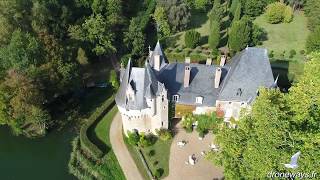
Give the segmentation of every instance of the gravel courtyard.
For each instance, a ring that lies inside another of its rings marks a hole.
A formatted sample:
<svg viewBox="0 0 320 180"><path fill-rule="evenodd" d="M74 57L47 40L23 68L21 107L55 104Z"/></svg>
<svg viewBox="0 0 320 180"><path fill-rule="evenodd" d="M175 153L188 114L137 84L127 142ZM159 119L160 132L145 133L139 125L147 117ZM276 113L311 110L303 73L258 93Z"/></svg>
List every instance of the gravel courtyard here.
<svg viewBox="0 0 320 180"><path fill-rule="evenodd" d="M176 125L177 133L174 138L170 149L169 176L166 177L165 180L204 180L223 179L223 169L218 167L213 166L213 164L203 158L205 157L201 155L201 151L209 151L209 145L211 144L213 136L212 134L207 134L203 140L198 140L198 133L196 132L191 133L187 133L183 130L181 126L181 121ZM185 162L188 161L188 156L194 154L196 155L197 161L195 165L186 164ZM182 140L188 141L184 147L177 146L177 142Z"/></svg>

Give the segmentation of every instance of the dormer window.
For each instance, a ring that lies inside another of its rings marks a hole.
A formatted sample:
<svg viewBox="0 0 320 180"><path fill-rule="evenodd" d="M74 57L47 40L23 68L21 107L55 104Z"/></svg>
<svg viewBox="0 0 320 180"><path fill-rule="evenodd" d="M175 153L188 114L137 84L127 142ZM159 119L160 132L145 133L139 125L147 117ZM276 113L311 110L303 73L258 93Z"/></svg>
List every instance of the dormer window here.
<svg viewBox="0 0 320 180"><path fill-rule="evenodd" d="M202 104L203 102L203 97L199 96L200 97L196 97L196 103L198 104Z"/></svg>
<svg viewBox="0 0 320 180"><path fill-rule="evenodd" d="M173 101L177 102L178 100L179 102L179 95L173 95Z"/></svg>

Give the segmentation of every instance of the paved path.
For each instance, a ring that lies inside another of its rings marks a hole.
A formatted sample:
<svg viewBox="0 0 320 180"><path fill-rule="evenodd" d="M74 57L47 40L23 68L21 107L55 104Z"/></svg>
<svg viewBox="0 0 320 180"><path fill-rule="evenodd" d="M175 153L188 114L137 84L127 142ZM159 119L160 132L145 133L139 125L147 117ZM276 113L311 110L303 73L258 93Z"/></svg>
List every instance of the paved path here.
<svg viewBox="0 0 320 180"><path fill-rule="evenodd" d="M121 117L119 113L117 113L113 120L113 121L110 128L110 141L112 145L113 150L115 154L124 173L127 180L143 180L143 179L137 167L128 150L123 140L122 126L122 122Z"/></svg>
<svg viewBox="0 0 320 180"><path fill-rule="evenodd" d="M211 144L213 139L213 134L207 134L203 140L199 140L197 132L190 133L186 133L181 127L181 122L176 125L176 127L178 132L174 137L171 147L170 151L169 170L169 175L164 179L167 180L204 180L223 179L223 169L216 167L210 162L204 159L204 156L201 155L201 151L209 151L209 144ZM198 160L194 166L185 164L185 161L188 161L188 156L194 154ZM187 141L186 146L181 148L177 146L177 142L183 140Z"/></svg>

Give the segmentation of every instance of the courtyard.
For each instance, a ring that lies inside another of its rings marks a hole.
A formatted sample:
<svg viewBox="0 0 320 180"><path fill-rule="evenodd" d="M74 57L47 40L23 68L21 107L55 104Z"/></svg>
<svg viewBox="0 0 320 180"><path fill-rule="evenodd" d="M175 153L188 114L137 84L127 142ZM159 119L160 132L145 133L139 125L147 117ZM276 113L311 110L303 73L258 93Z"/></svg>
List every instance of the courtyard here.
<svg viewBox="0 0 320 180"><path fill-rule="evenodd" d="M168 180L192 180L196 178L198 180L202 180L223 179L223 169L219 167L215 167L212 163L206 160L204 155L201 154L202 151L208 152L211 148L209 147L213 140L213 135L210 133L205 136L202 140L199 140L197 132L188 133L183 129L181 125L181 120L176 126L176 135L174 136L170 151L169 170L169 175L163 179ZM195 165L187 164L188 157L193 154L196 156L196 161ZM183 140L187 142L185 146L181 147L176 144Z"/></svg>

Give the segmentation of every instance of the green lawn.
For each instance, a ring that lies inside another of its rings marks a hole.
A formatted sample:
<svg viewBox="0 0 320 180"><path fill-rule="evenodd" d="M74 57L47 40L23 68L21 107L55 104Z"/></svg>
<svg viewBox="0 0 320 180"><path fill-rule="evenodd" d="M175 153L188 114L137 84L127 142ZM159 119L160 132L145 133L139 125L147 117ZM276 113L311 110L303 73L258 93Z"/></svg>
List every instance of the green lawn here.
<svg viewBox="0 0 320 180"><path fill-rule="evenodd" d="M267 33L267 40L263 42L262 46L267 48L270 51L275 51L275 58L277 59L281 58L280 55L284 51L286 51L285 58L288 58L290 50L294 50L298 53L292 60L300 61L304 59L304 56L300 52L301 50L305 50L305 44L309 31L307 27L307 19L301 11L295 12L293 21L290 23L273 24L269 24L266 20L265 14L260 16L253 22L264 29Z"/></svg>
<svg viewBox="0 0 320 180"><path fill-rule="evenodd" d="M142 149L142 151L146 160L148 164L148 165L153 173L154 175L156 171L158 168L163 169L163 173L161 177L162 178L168 176L169 172L169 165L170 149L172 142L172 140L167 141L165 142L158 139L156 143L153 145L149 147ZM154 150L155 151L155 155L150 157L148 154L149 154L150 150ZM155 165L156 160L158 163Z"/></svg>
<svg viewBox="0 0 320 180"><path fill-rule="evenodd" d="M290 82L296 79L300 75L302 74L303 70L305 55L300 52L301 50L305 50L305 45L307 37L309 33L307 26L307 19L301 11L295 12L293 21L291 23L271 24L267 23L265 15L261 15L253 22L264 29L267 33L267 40L262 43L261 47L267 48L269 52L274 51L274 58L271 58L271 62L275 75L280 74L280 84L285 87L289 87L291 83ZM289 57L289 53L292 49L296 51L296 55L292 58ZM285 51L284 56L280 55Z"/></svg>
<svg viewBox="0 0 320 180"><path fill-rule="evenodd" d="M147 162L147 163L153 174L155 174L156 170L159 169L163 169L163 173L161 177L161 179L169 175L169 165L170 149L172 142L172 140L167 141L165 142L158 139L156 143L152 146L141 149L144 156ZM150 179L142 162L139 156L137 151L135 150L133 146L128 143L127 138L125 138L125 141L129 151L137 166L144 179ZM155 153L153 156L149 156L150 149L155 151ZM157 164L154 163L157 161Z"/></svg>
<svg viewBox="0 0 320 180"><path fill-rule="evenodd" d="M142 162L139 156L137 151L134 146L130 145L127 138L124 137L124 141L127 147L129 152L130 152L131 156L135 162L136 165L140 173L145 180L149 180L150 179L147 173L147 171Z"/></svg>
<svg viewBox="0 0 320 180"><path fill-rule="evenodd" d="M117 111L118 111L116 106L113 106L112 108L106 115L96 126L94 130L94 132L96 135L96 137L106 145L111 147L111 145L109 137L109 131L111 124L112 121L114 116L116 115Z"/></svg>
<svg viewBox="0 0 320 180"><path fill-rule="evenodd" d="M125 179L125 177L120 166L114 153L112 149L111 150L111 145L109 137L109 131L111 124L112 121L117 112L118 111L116 106L113 106L113 107L105 116L96 126L94 130L96 134L97 138L98 138L103 142L105 143L106 147L108 147L108 150L106 155L104 156L105 162L102 166L103 171L107 174L110 173L115 177L120 180L121 179Z"/></svg>

